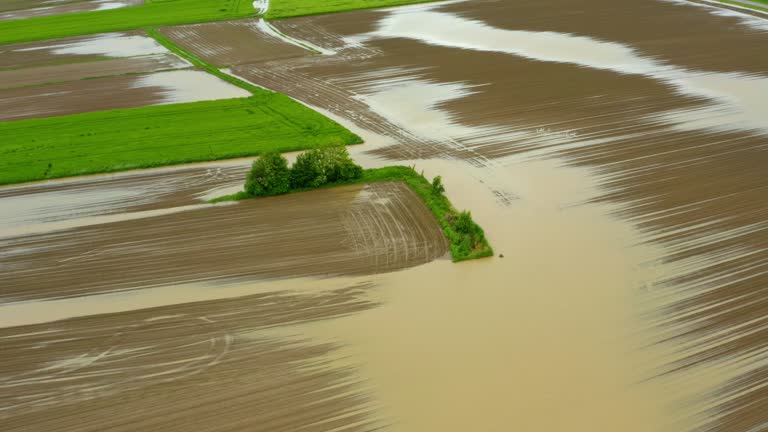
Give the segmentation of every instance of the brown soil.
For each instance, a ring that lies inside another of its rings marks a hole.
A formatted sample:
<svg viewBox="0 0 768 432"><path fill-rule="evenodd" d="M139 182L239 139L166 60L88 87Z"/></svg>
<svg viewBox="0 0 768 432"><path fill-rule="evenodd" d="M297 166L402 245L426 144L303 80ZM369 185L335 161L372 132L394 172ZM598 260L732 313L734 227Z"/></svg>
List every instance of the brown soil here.
<svg viewBox="0 0 768 432"><path fill-rule="evenodd" d="M0 418L4 431L56 430L85 432L89 431L178 430L210 431L253 430L285 431L374 430L373 406L359 379L350 368L330 367L324 359L336 347L298 339L294 341L270 336L268 332L288 326L336 317L368 309L376 305L361 295L370 285L339 285L337 289L310 294L268 293L229 300L171 306L125 313L73 319L52 324L0 329L0 397L3 402Z"/></svg>
<svg viewBox="0 0 768 432"><path fill-rule="evenodd" d="M0 121L28 119L121 108L130 108L162 103L165 99L163 95L165 89L156 87L133 87L139 77L130 75L84 80L0 90Z"/></svg>
<svg viewBox="0 0 768 432"><path fill-rule="evenodd" d="M144 73L178 68L186 66L173 54L159 54L148 56L80 63L12 70L0 71L0 88L22 87L49 83L73 81L91 78L130 74Z"/></svg>
<svg viewBox="0 0 768 432"><path fill-rule="evenodd" d="M11 69L19 69L44 66L50 66L71 63L87 62L99 60L108 60L114 58L105 55L91 54L78 54L57 52L57 47L76 44L92 40L94 36L76 37L59 39L37 42L32 42L0 46L0 70ZM136 31L132 32L115 33L114 36L147 36L142 32Z"/></svg>
<svg viewBox="0 0 768 432"><path fill-rule="evenodd" d="M59 15L63 14L98 10L102 5L94 0L68 0L60 1L54 4L49 1L41 0L24 1L18 0L11 0L0 5L0 21L22 19L43 16ZM123 7L133 6L143 4L143 0L119 0Z"/></svg>
<svg viewBox="0 0 768 432"><path fill-rule="evenodd" d="M0 298L18 300L69 296L187 282L233 279L249 280L293 276L326 276L376 273L404 268L428 262L446 254L446 242L432 215L408 186L397 183L379 183L366 186L348 186L258 200L246 200L233 205L210 207L133 220L118 221L10 239L0 249L6 269L0 277Z"/></svg>
<svg viewBox="0 0 768 432"><path fill-rule="evenodd" d="M175 43L205 60L218 66L227 66L245 63L250 63L311 55L310 51L285 42L261 31L257 26L257 19L244 20L227 22L219 22L160 28L161 32Z"/></svg>

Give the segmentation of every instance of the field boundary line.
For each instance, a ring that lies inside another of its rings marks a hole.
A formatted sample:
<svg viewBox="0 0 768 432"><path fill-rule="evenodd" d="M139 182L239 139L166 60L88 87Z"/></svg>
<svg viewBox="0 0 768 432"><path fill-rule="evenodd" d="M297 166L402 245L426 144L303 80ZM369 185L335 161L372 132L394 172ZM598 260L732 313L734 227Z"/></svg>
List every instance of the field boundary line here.
<svg viewBox="0 0 768 432"><path fill-rule="evenodd" d="M159 29L155 27L148 27L144 29L148 35L173 53L190 62L194 66L231 84L246 90L253 94L274 93L271 91L254 85L233 75L222 72L219 68L188 51L178 45L161 33Z"/></svg>

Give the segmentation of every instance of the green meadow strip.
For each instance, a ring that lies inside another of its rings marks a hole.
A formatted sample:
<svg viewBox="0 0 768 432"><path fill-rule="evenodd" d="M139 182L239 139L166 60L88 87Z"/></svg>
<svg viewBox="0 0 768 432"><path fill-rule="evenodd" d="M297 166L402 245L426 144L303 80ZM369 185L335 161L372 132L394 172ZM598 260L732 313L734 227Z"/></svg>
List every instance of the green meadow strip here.
<svg viewBox="0 0 768 432"><path fill-rule="evenodd" d="M271 0L269 9L266 15L266 19L276 19L300 16L314 15L364 9L406 5L411 4L432 2L441 0Z"/></svg>
<svg viewBox="0 0 768 432"><path fill-rule="evenodd" d="M0 185L81 175L259 155L269 151L296 151L323 145L349 145L363 142L359 137L333 121L283 95L262 90L253 97L104 111L38 119L0 122Z"/></svg>
<svg viewBox="0 0 768 432"><path fill-rule="evenodd" d="M716 0L721 3L731 5L738 6L755 10L768 13L768 0L751 0L754 2L758 2L766 5L766 7L762 7L756 6L752 4L739 2L740 1Z"/></svg>
<svg viewBox="0 0 768 432"><path fill-rule="evenodd" d="M256 15L251 0L153 0L142 5L132 6L123 8L38 17L0 22L0 44L7 44L95 34L109 32L133 30L151 26L175 25L236 19Z"/></svg>

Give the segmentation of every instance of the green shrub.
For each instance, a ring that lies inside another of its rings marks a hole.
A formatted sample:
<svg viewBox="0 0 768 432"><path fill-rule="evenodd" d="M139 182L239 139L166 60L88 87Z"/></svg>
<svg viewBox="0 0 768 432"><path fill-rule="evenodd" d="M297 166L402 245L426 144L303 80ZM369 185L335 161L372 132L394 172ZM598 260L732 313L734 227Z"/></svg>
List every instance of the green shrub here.
<svg viewBox="0 0 768 432"><path fill-rule="evenodd" d="M445 193L445 188L442 182L442 180L441 176L436 176L433 180L431 184L431 189L433 194L437 195L441 195Z"/></svg>
<svg viewBox="0 0 768 432"><path fill-rule="evenodd" d="M473 222L471 217L471 213L467 211L461 211L458 216L455 223L455 228L458 233L461 234L471 235Z"/></svg>
<svg viewBox="0 0 768 432"><path fill-rule="evenodd" d="M291 170L291 188L315 188L330 183L348 181L360 178L363 173L362 167L354 163L345 147L341 146L331 146L313 149L300 154L297 158Z"/></svg>
<svg viewBox="0 0 768 432"><path fill-rule="evenodd" d="M299 155L291 168L290 177L290 183L291 187L296 189L307 188L315 188L327 183L327 178L322 170L321 155L316 149L307 151Z"/></svg>
<svg viewBox="0 0 768 432"><path fill-rule="evenodd" d="M279 152L270 152L261 156L254 162L246 180L245 191L249 196L267 196L287 193L290 189L290 172L287 161Z"/></svg>

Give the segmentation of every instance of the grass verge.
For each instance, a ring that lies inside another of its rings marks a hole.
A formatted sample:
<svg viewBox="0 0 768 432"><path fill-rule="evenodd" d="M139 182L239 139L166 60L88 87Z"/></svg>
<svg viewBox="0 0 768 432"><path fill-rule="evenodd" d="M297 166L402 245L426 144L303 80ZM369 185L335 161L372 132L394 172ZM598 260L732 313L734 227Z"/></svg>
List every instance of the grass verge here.
<svg viewBox="0 0 768 432"><path fill-rule="evenodd" d="M734 1L722 0L716 0L719 2L724 4L738 6L755 10L768 13L768 0L752 0L750 1L761 3L766 5L766 7L759 7L752 4L739 2L738 0Z"/></svg>
<svg viewBox="0 0 768 432"><path fill-rule="evenodd" d="M467 252L462 246L465 237L456 230L455 222L459 217L459 213L444 194L437 194L433 192L430 182L410 167L400 166L393 166L381 168L364 170L362 177L357 180L325 184L319 188L324 188L352 184L360 184L378 182L402 181L408 185L423 201L436 218L450 244L452 258L454 262L492 256L494 251L485 237L481 228L475 224L475 228L480 235L480 242ZM243 192L219 197L208 202L213 203L255 198ZM288 193L304 192L313 189L309 188L291 189Z"/></svg>
<svg viewBox="0 0 768 432"><path fill-rule="evenodd" d="M266 19L274 19L339 12L354 10L405 5L409 4L433 2L438 0L271 0L269 10L266 15Z"/></svg>
<svg viewBox="0 0 768 432"><path fill-rule="evenodd" d="M321 145L362 143L360 138L340 125L283 95L260 90L258 94L245 98L124 109L0 123L0 185L72 176L259 155L272 150L283 152L301 150Z"/></svg>
<svg viewBox="0 0 768 432"><path fill-rule="evenodd" d="M48 16L0 22L0 44L6 44L129 30L150 26L185 24L241 18L256 15L251 0L153 0L142 5L115 9Z"/></svg>

